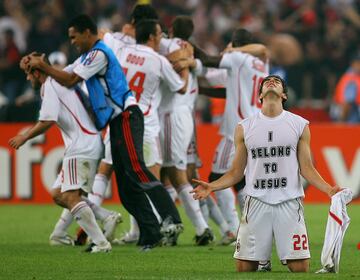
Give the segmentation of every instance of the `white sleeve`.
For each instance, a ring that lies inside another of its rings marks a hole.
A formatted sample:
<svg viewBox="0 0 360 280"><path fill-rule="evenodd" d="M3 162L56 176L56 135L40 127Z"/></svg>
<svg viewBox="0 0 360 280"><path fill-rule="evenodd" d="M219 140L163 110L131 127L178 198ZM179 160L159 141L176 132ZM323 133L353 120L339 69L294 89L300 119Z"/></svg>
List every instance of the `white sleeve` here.
<svg viewBox="0 0 360 280"><path fill-rule="evenodd" d="M104 43L110 48L113 49L114 47L114 42L115 40L112 34L108 32L104 34L103 39Z"/></svg>
<svg viewBox="0 0 360 280"><path fill-rule="evenodd" d="M166 56L169 52L169 48L170 40L166 38L161 38L160 43L159 50L159 54Z"/></svg>
<svg viewBox="0 0 360 280"><path fill-rule="evenodd" d="M220 68L230 69L234 67L240 67L244 62L249 55L241 52L239 51L234 51L236 52L229 53L225 53L222 58L220 62L219 67Z"/></svg>
<svg viewBox="0 0 360 280"><path fill-rule="evenodd" d="M49 79L44 83L43 88L43 94L41 108L39 114L39 121L53 121L57 122L58 120L60 109L60 101L54 88L51 84L50 80Z"/></svg>
<svg viewBox="0 0 360 280"><path fill-rule="evenodd" d="M96 74L103 71L107 65L107 59L105 55L102 51L98 50L94 50L90 52L89 52L84 60L74 68L73 72L82 78L82 79L87 80Z"/></svg>
<svg viewBox="0 0 360 280"><path fill-rule="evenodd" d="M165 57L161 57L161 75L163 80L168 86L172 92L176 92L180 90L184 85L185 83L175 71L170 63Z"/></svg>
<svg viewBox="0 0 360 280"><path fill-rule="evenodd" d="M193 70L194 74L197 76L203 76L205 75L207 71L205 67L204 67L202 63L199 59L195 59L196 63L196 67Z"/></svg>
<svg viewBox="0 0 360 280"><path fill-rule="evenodd" d="M63 68L63 71L65 71L69 73L72 73L74 69L77 65L81 63L81 59L79 56L79 58L75 60L72 64L70 64Z"/></svg>

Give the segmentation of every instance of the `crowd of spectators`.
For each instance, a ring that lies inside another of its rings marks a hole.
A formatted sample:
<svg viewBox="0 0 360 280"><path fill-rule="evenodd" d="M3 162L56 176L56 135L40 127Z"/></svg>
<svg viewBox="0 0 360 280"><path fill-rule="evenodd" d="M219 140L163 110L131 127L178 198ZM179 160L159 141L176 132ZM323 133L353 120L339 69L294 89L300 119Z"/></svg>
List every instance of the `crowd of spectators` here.
<svg viewBox="0 0 360 280"><path fill-rule="evenodd" d="M151 2L157 10L164 27L169 26L173 17L180 14L191 15L194 21L195 31L192 40L210 53L217 54L222 51L230 40L232 30L240 26L251 31L259 41L268 45L272 51L272 66L283 74L292 90L291 106L302 107L320 107L325 109L329 107L337 80L347 69L351 56L359 49L360 35L360 0L158 0L148 1L108 0L1 0L0 4L0 121L35 120L39 101L36 94L32 93L28 86L25 75L19 71L18 64L22 55L35 50L49 54L55 51L63 51L71 63L77 55L70 46L67 36L67 22L76 14L87 13L96 19L99 26L117 30L125 23L134 4ZM293 50L279 47L273 39L280 34L287 36L299 46L296 56ZM18 107L26 108L23 115L19 113ZM290 56L297 59L286 59Z"/></svg>

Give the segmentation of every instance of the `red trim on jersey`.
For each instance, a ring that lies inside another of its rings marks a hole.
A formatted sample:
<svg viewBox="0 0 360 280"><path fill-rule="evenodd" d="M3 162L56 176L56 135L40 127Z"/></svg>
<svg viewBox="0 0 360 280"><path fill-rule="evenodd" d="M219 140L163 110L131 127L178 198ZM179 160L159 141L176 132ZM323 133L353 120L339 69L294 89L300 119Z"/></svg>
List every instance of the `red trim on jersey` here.
<svg viewBox="0 0 360 280"><path fill-rule="evenodd" d="M141 167L137 156L136 151L132 137L129 120L130 113L127 111L123 113L124 118L123 119L123 130L125 141L125 143L129 152L130 159L133 169L138 176L141 182L145 183L150 182L150 181L146 174Z"/></svg>
<svg viewBox="0 0 360 280"><path fill-rule="evenodd" d="M75 181L74 179L76 185L77 183L78 185L77 176L77 160L75 157L74 162L74 171Z"/></svg>
<svg viewBox="0 0 360 280"><path fill-rule="evenodd" d="M80 127L80 129L86 134L91 135L95 135L99 134L97 132L93 132L85 128L78 119L77 117L64 102L60 99L59 99L60 101L64 106L70 113L74 118L76 122L77 122Z"/></svg>
<svg viewBox="0 0 360 280"><path fill-rule="evenodd" d="M342 225L342 220L340 218L330 211L329 210L329 214L341 227Z"/></svg>
<svg viewBox="0 0 360 280"><path fill-rule="evenodd" d="M71 161L72 160L68 161L68 165L69 179L71 186L72 184L71 169Z"/></svg>

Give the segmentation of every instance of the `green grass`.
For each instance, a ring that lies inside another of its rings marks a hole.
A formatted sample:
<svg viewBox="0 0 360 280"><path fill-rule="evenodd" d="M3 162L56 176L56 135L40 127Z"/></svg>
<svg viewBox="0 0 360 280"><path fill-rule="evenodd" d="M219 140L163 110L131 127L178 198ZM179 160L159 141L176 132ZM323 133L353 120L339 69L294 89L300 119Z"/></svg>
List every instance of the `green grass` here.
<svg viewBox="0 0 360 280"><path fill-rule="evenodd" d="M0 279L145 279L283 279L360 279L360 251L355 247L360 240L360 205L349 205L348 211L352 220L345 237L339 275L317 275L313 272L320 268L320 257L327 217L328 205L306 205L305 211L310 240L312 258L311 263L311 273L305 274L292 274L287 272L287 268L281 265L274 250L272 259L273 267L273 272L267 273L236 273L234 269L233 246L222 246L194 247L192 241L194 230L181 208L181 212L185 225L185 231L180 237L178 246L157 248L148 253L140 253L138 247L130 245L114 247L112 252L108 254L86 254L81 251L85 248L77 247L49 247L48 242L48 237L61 211L58 207L50 205L42 206L16 206L2 205L0 209ZM124 214L126 220L117 231L118 236L127 229L127 215ZM123 209L116 205L108 205L107 207L126 213ZM75 226L71 227L70 233L75 233ZM216 232L218 241L220 235Z"/></svg>

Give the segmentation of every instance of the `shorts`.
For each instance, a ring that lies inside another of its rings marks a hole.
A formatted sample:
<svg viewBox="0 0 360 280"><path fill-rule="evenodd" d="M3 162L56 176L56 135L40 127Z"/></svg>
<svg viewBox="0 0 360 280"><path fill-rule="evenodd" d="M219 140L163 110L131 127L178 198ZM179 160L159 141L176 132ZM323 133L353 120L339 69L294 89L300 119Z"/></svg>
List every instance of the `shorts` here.
<svg viewBox="0 0 360 280"><path fill-rule="evenodd" d="M103 142L105 147L105 157L101 160L104 162L110 165L114 164L113 163L112 158L111 151L110 134L109 127L108 125L104 138Z"/></svg>
<svg viewBox="0 0 360 280"><path fill-rule="evenodd" d="M162 158L160 144L160 140L158 136L144 136L143 151L145 164L147 168L155 165L156 164L162 165Z"/></svg>
<svg viewBox="0 0 360 280"><path fill-rule="evenodd" d="M193 119L192 112L188 107L183 106L176 109L175 111L163 113L160 118L161 122L160 138L163 158L163 167L175 167L181 170L186 170L187 164L187 154L188 148L190 144L194 129L194 123Z"/></svg>
<svg viewBox="0 0 360 280"><path fill-rule="evenodd" d="M62 165L62 169L59 174L54 184L53 183L53 188L61 188L61 192L65 192L71 190L76 190L81 189L87 193L91 192L98 165L98 160L81 158L64 158Z"/></svg>
<svg viewBox="0 0 360 280"><path fill-rule="evenodd" d="M244 210L241 219L235 249L234 258L242 260L257 261L271 260L272 244L274 238L278 256L281 261L287 260L304 259L310 258L309 245L308 237L304 217L303 206L300 197L274 205L267 204L253 197L246 196Z"/></svg>
<svg viewBox="0 0 360 280"><path fill-rule="evenodd" d="M203 164L202 163L200 158L198 154L197 144L196 139L196 135L195 130L192 137L192 138L187 151L187 164L195 164L196 169L197 168L201 168ZM194 127L195 129L195 126Z"/></svg>
<svg viewBox="0 0 360 280"><path fill-rule="evenodd" d="M230 139L224 136L223 136L221 140L216 149L212 165L212 172L214 173L223 174L227 172L230 168L235 154L235 146L233 140Z"/></svg>

